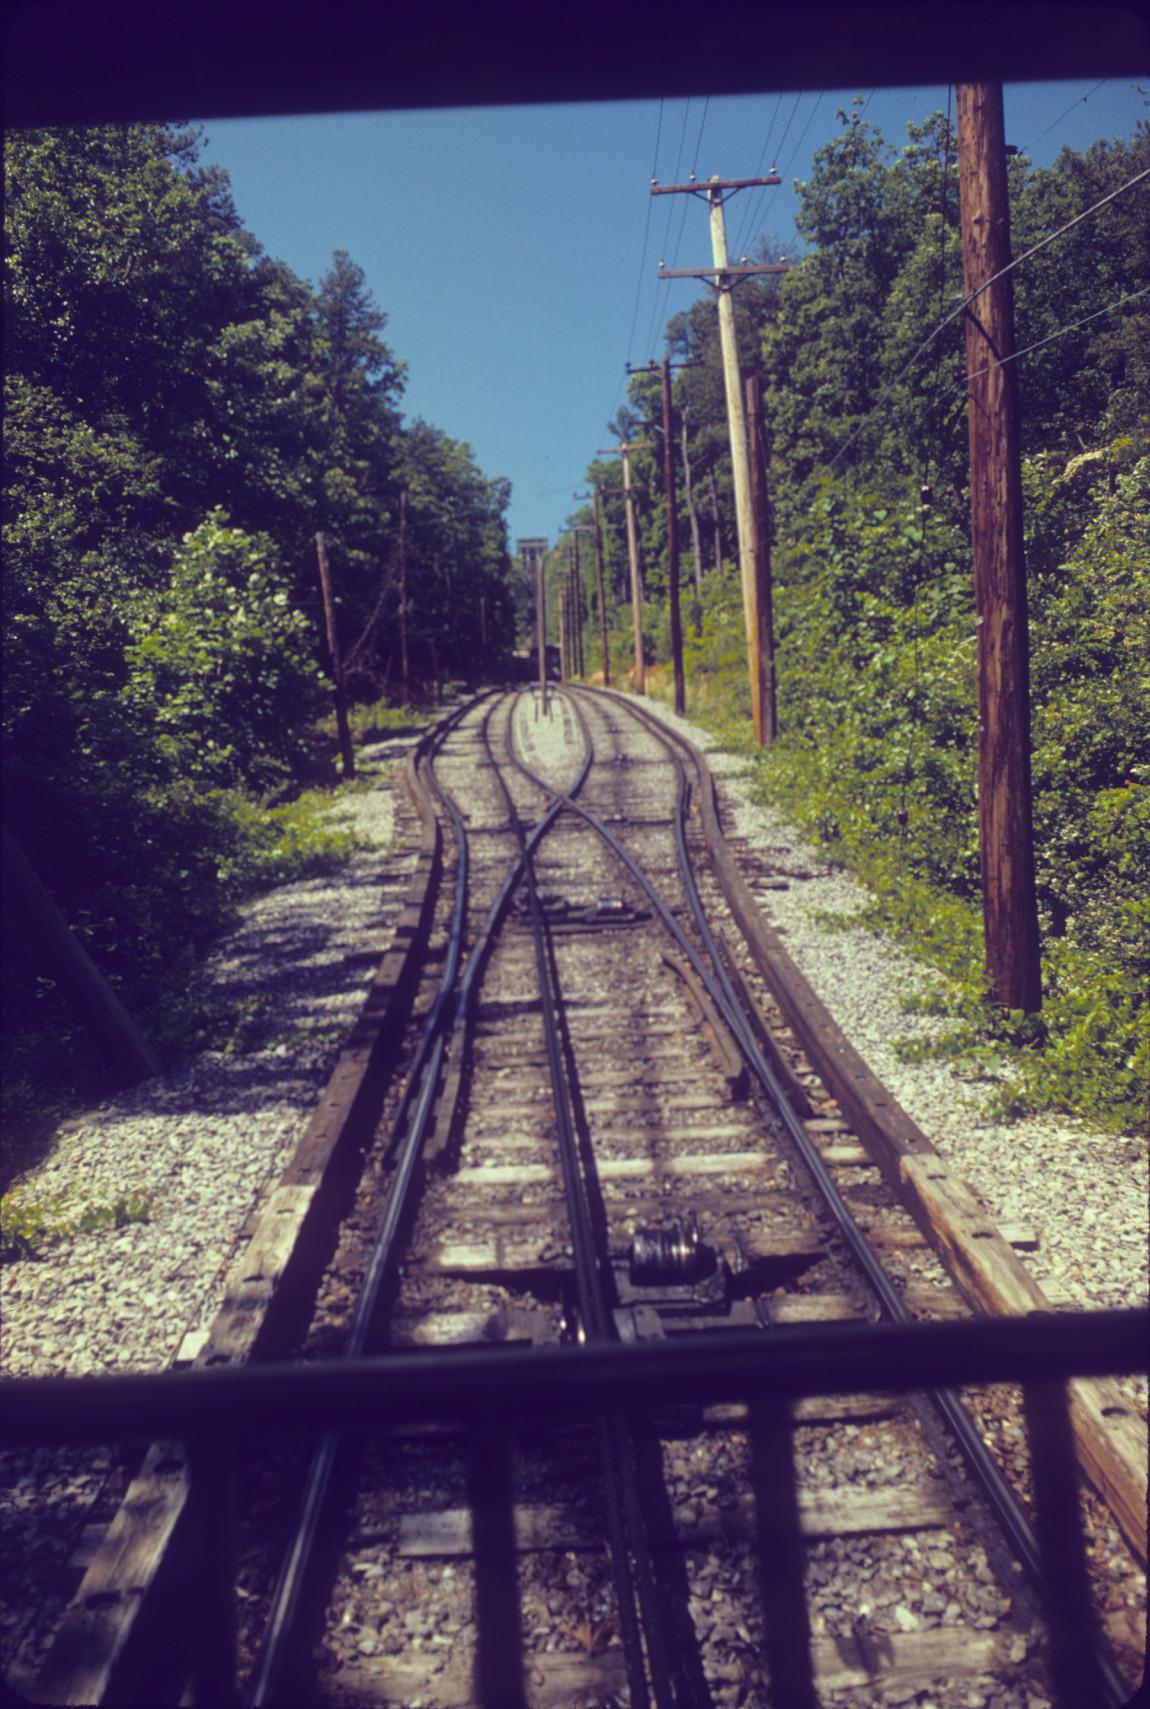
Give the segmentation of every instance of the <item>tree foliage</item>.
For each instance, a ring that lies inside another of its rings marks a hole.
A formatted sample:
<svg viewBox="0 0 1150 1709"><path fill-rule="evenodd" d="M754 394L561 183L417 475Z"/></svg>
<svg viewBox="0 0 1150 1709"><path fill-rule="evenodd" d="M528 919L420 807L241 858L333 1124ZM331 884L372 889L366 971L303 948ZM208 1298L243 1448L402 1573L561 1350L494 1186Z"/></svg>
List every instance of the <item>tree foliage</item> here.
<svg viewBox="0 0 1150 1709"><path fill-rule="evenodd" d="M409 490L412 547L407 578L415 682L470 673L511 649L515 627L505 523L509 487L480 473L469 447L400 413L406 366L385 341L386 321L358 264L340 250L315 288L267 255L238 219L224 172L200 164L195 131L150 123L20 132L6 139L4 766L7 817L73 927L132 1002L152 1002L163 967L179 985L186 956L220 927L242 874L268 869L268 818L253 804L299 777L326 679L315 534L326 533L343 649L356 655L355 683L374 699L398 678L398 522L401 491ZM18 933L4 993L11 1025L65 1023L65 1006L39 974L36 948Z"/></svg>
<svg viewBox="0 0 1150 1709"><path fill-rule="evenodd" d="M798 187L800 239L789 273L735 290L741 371L762 376L767 424L781 740L759 762L762 779L827 846L869 873L913 932L980 994L976 641L967 494L966 364L961 316L952 314L962 289L955 127L941 111L910 127L897 151L865 117L857 99ZM1037 877L1044 950L1046 1048L1019 1069L1027 1098L1091 1108L1113 1122L1128 1121L1146 1095L1150 850L1150 551L1147 447L1150 443L1150 299L1134 298L1150 274L1150 193L1141 185L1035 252L1013 274L1022 419L1032 663L1032 739ZM717 317L710 292L666 325L667 351L685 366L675 380L678 492L689 703L743 741L750 709ZM1008 163L1014 254L1020 257L1150 164L1150 126L1140 123L1131 141L1100 142L1037 169L1022 155ZM633 459L648 599L643 626L648 666L669 657L664 586L667 514L653 453ZM626 428L648 440L662 436L656 376L632 378ZM630 668L629 611L614 612L615 669ZM622 501L608 501L610 528L618 532ZM607 485L610 472L595 463L588 476ZM776 256L780 245L761 239L758 254Z"/></svg>

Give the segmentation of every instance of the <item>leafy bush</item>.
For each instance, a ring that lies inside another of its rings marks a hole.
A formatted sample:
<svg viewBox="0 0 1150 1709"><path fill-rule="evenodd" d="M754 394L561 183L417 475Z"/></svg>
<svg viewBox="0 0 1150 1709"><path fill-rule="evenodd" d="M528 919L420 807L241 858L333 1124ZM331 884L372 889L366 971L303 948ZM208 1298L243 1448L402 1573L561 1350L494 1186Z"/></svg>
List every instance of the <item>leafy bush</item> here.
<svg viewBox="0 0 1150 1709"><path fill-rule="evenodd" d="M104 1228L118 1228L151 1221L152 1194L134 1191L119 1195L111 1202L77 1200L68 1193L42 1197L18 1186L0 1196L0 1263L37 1256L44 1248L81 1234L92 1233Z"/></svg>
<svg viewBox="0 0 1150 1709"><path fill-rule="evenodd" d="M1051 458L1026 465L1032 624L1036 860L1044 939L1044 1007L1037 1022L985 1003L976 807L976 633L968 556L959 531L920 507L917 495L881 494L827 481L776 563L781 736L767 755L757 755L758 786L834 858L856 871L872 891L868 920L894 931L940 974L930 1004L953 1023L926 1051L951 1055L995 1080L994 1103L1002 1111L1047 1107L1083 1112L1118 1130L1144 1124L1150 1067L1150 716L1150 461L1134 464L1123 448L1063 465ZM689 708L748 754L746 667L737 579L707 578L700 631L688 641Z"/></svg>
<svg viewBox="0 0 1150 1709"><path fill-rule="evenodd" d="M159 750L177 767L204 785L269 787L304 756L306 722L320 707L324 681L312 658L310 627L303 615L291 608L272 540L229 527L226 515L218 509L180 543L164 593L139 602L135 637L125 652L129 674L124 694L129 704L153 721Z"/></svg>

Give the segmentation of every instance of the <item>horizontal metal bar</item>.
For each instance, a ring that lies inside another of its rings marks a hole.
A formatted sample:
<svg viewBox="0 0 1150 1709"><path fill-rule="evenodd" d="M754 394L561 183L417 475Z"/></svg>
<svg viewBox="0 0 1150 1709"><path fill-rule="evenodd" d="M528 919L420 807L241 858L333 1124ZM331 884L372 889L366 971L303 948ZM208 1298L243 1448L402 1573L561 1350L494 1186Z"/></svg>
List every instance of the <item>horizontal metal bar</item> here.
<svg viewBox="0 0 1150 1709"><path fill-rule="evenodd" d="M1150 1314L1144 1309L903 1325L829 1325L807 1330L707 1332L660 1342L384 1355L367 1359L73 1378L16 1379L0 1384L0 1443L107 1441L126 1435L182 1439L194 1434L226 1439L240 1433L331 1430L368 1431L415 1419L483 1419L556 1414L585 1418L601 1411L720 1401L765 1401L860 1392L905 1392L1039 1378L1131 1373L1146 1370Z"/></svg>

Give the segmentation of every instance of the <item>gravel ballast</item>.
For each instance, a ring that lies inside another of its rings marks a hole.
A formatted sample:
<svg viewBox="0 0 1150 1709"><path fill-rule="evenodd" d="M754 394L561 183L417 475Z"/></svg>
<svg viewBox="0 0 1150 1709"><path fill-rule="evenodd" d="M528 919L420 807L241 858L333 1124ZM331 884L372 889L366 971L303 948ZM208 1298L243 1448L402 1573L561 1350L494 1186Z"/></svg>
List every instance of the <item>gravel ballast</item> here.
<svg viewBox="0 0 1150 1709"><path fill-rule="evenodd" d="M187 1332L206 1327L221 1302L223 1279L240 1228L279 1178L364 999L365 987L385 950L415 851L388 851L394 831L394 798L384 776L399 749L393 742L360 752L360 775L375 776L380 787L341 796L332 813L369 843L336 871L279 887L252 904L240 925L212 954L205 969L211 988L257 1017L263 1046L243 1054L205 1053L185 1070L159 1076L63 1124L50 1156L21 1182L21 1190L40 1199L65 1194L71 1204L109 1205L125 1195L142 1195L150 1205L148 1221L81 1234L0 1270L4 1331L2 1371L5 1377L161 1369L172 1362Z"/></svg>

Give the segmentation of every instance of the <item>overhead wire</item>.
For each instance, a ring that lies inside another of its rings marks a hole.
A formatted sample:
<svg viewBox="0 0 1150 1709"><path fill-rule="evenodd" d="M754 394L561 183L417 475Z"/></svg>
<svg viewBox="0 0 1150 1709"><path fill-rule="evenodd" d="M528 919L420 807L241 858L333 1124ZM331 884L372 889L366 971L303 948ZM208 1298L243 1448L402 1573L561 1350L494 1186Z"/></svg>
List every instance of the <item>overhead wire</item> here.
<svg viewBox="0 0 1150 1709"><path fill-rule="evenodd" d="M615 414L626 376L626 369L634 355L634 339L645 276L647 252L654 199L648 194L641 256L624 368L619 380L614 400L608 415L608 421ZM664 112L664 99L660 98L658 111L656 136L651 175L652 183L658 178L658 160Z"/></svg>
<svg viewBox="0 0 1150 1709"><path fill-rule="evenodd" d="M1028 153L1035 143L1043 139L1063 121L1079 105L1088 101L1089 97L1097 92L1109 79L1104 77L1088 91L1076 100L1062 113L1027 143L1020 146L1018 152L1022 154Z"/></svg>
<svg viewBox="0 0 1150 1709"><path fill-rule="evenodd" d="M738 236L734 246L734 253L739 256L744 253L754 231L759 212L764 203L765 186L752 192L738 230ZM804 92L800 91L796 98L775 152L776 158L780 155ZM822 97L820 92L791 158L792 162ZM765 145L755 177L762 176L762 165L766 157ZM790 164L780 176L785 179Z"/></svg>
<svg viewBox="0 0 1150 1709"><path fill-rule="evenodd" d="M916 347L897 374L884 389L863 420L829 461L827 468L833 468L866 427L870 415L886 401L918 358L953 321L963 314L972 302L993 284L1106 205L1150 177L1150 168L1146 168L1033 245L1021 255L1016 257L967 295L963 295L955 308L936 325Z"/></svg>
<svg viewBox="0 0 1150 1709"><path fill-rule="evenodd" d="M710 96L705 97L703 112L696 141L690 176L694 178L697 172L698 158L700 150L704 128L706 123L709 107Z"/></svg>
<svg viewBox="0 0 1150 1709"><path fill-rule="evenodd" d="M1143 297L1150 294L1150 286L1147 286L1058 329L1054 332L999 360L966 374L959 384L964 388L974 379L995 368L1000 368L1099 318Z"/></svg>
<svg viewBox="0 0 1150 1709"><path fill-rule="evenodd" d="M692 98L688 97L685 104L674 173L672 182L678 182L683 158L683 153ZM648 328L647 341L648 352L652 350L660 310L661 298L656 287ZM671 226L674 215L673 199L668 197L668 207L663 246L663 256L668 256Z"/></svg>
<svg viewBox="0 0 1150 1709"><path fill-rule="evenodd" d="M801 148L814 116L821 104L824 92L820 91L816 98L786 166L782 169L780 176L785 180L788 176Z"/></svg>

